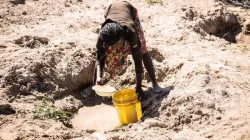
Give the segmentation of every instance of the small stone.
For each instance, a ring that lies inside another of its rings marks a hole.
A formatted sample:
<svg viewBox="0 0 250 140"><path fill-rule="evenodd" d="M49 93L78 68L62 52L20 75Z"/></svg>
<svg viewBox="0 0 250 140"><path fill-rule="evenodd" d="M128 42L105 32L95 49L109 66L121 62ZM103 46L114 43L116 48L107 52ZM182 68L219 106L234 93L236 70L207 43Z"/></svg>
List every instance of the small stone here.
<svg viewBox="0 0 250 140"><path fill-rule="evenodd" d="M228 96L228 92L224 90L221 91L223 96Z"/></svg>
<svg viewBox="0 0 250 140"><path fill-rule="evenodd" d="M184 120L183 118L183 123L188 124L192 121L191 120L190 118L185 118Z"/></svg>
<svg viewBox="0 0 250 140"><path fill-rule="evenodd" d="M27 13L28 12L24 11L23 10L22 15L27 15Z"/></svg>
<svg viewBox="0 0 250 140"><path fill-rule="evenodd" d="M182 11L186 11L187 9L188 8L183 8L185 7L181 8Z"/></svg>
<svg viewBox="0 0 250 140"><path fill-rule="evenodd" d="M70 7L70 5L66 3L63 5L66 7Z"/></svg>
<svg viewBox="0 0 250 140"><path fill-rule="evenodd" d="M206 103L207 108L214 108L215 107L215 103L211 101L210 101Z"/></svg>
<svg viewBox="0 0 250 140"><path fill-rule="evenodd" d="M212 138L213 136L213 134L210 134L204 137L208 138Z"/></svg>
<svg viewBox="0 0 250 140"><path fill-rule="evenodd" d="M225 48L220 49L223 51L224 51L227 49Z"/></svg>
<svg viewBox="0 0 250 140"><path fill-rule="evenodd" d="M172 130L177 131L180 129L177 127L176 127Z"/></svg>
<svg viewBox="0 0 250 140"><path fill-rule="evenodd" d="M198 101L194 103L196 104L195 105L202 107L204 106L204 105L203 101Z"/></svg>
<svg viewBox="0 0 250 140"><path fill-rule="evenodd" d="M197 121L201 119L201 116L197 115L192 115L192 121Z"/></svg>
<svg viewBox="0 0 250 140"><path fill-rule="evenodd" d="M168 101L164 102L164 105L169 106L171 106L171 100L166 100Z"/></svg>
<svg viewBox="0 0 250 140"><path fill-rule="evenodd" d="M178 108L173 108L172 111L173 116L174 115L178 112Z"/></svg>
<svg viewBox="0 0 250 140"><path fill-rule="evenodd" d="M194 111L194 114L198 115L202 115L202 111L199 109L198 109Z"/></svg>
<svg viewBox="0 0 250 140"><path fill-rule="evenodd" d="M171 113L169 112L167 112L163 114L166 116L169 117L171 116Z"/></svg>
<svg viewBox="0 0 250 140"><path fill-rule="evenodd" d="M188 19L189 17L189 20L193 20L194 16L195 18L195 14L190 8L186 13L185 15Z"/></svg>
<svg viewBox="0 0 250 140"><path fill-rule="evenodd" d="M219 116L216 117L217 120L221 120L221 117Z"/></svg>
<svg viewBox="0 0 250 140"><path fill-rule="evenodd" d="M97 27L92 30L92 31L97 34L100 32L100 29L101 28Z"/></svg>
<svg viewBox="0 0 250 140"><path fill-rule="evenodd" d="M59 48L60 51L64 51L64 48L60 47L62 48Z"/></svg>
<svg viewBox="0 0 250 140"><path fill-rule="evenodd" d="M216 110L220 112L221 114L222 110L219 106Z"/></svg>
<svg viewBox="0 0 250 140"><path fill-rule="evenodd" d="M210 80L210 77L206 76L204 82L207 84L209 84Z"/></svg>
<svg viewBox="0 0 250 140"><path fill-rule="evenodd" d="M210 89L206 89L206 92L210 94L211 94L212 90Z"/></svg>

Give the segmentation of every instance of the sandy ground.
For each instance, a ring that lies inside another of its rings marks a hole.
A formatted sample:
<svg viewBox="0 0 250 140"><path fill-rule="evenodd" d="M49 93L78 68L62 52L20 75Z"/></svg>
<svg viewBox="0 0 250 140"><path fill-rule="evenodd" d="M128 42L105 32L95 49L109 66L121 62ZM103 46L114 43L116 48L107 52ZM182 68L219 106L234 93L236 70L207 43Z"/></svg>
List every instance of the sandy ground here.
<svg viewBox="0 0 250 140"><path fill-rule="evenodd" d="M150 5L141 0L130 0L132 4L137 7L147 41L147 45L156 69L157 80L162 87L174 87L169 94L154 94L151 90L151 84L146 72L143 82L149 99L142 102L144 113L142 119L137 123L104 132L91 128L87 129L67 126L61 122L50 119L34 119L34 109L41 104L44 97L51 99L50 103L53 107L76 114L80 108L89 107L102 104L102 98L94 95L80 97L82 91L91 84L94 64L95 44L100 26L103 21L105 9L114 1L110 0L106 1L90 0L86 1L76 0L26 0L24 4L12 3L8 0L0 0L0 139L72 139L76 140L85 139L113 139L117 140L130 139L161 139L186 140L221 139L250 140L250 134L250 20L250 10L216 0L166 0L161 4ZM107 75L108 84L121 89L135 86L134 65L130 65L125 74L113 80L109 80ZM82 119L88 121L90 116L86 114Z"/></svg>

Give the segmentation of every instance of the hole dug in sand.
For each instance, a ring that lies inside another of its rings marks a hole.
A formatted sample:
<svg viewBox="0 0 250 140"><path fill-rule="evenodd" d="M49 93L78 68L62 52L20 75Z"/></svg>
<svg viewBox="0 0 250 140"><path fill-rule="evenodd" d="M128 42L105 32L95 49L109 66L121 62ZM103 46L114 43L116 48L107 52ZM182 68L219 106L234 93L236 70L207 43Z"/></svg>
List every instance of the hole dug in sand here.
<svg viewBox="0 0 250 140"><path fill-rule="evenodd" d="M236 43L236 36L242 31L241 28L240 24L237 19L237 17L233 14L229 13L223 14L223 13L219 16L218 16L207 19L201 21L195 26L194 30L204 36L206 36L206 34L213 35L217 37L223 38L229 42Z"/></svg>
<svg viewBox="0 0 250 140"><path fill-rule="evenodd" d="M114 129L119 126L119 120L116 111L115 107L110 105L101 104L99 105L92 106L88 107L86 106L84 107L79 109L78 113L76 114L72 120L73 127L84 130L90 130L102 132Z"/></svg>

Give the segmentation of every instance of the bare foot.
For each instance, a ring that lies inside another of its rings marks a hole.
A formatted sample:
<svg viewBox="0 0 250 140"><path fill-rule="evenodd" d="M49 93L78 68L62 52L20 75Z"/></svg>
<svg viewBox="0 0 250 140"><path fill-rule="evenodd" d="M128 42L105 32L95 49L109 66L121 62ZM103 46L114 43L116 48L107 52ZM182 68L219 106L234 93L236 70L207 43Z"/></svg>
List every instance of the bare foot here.
<svg viewBox="0 0 250 140"><path fill-rule="evenodd" d="M153 86L153 89L156 94L160 94L165 93L163 94L167 94L174 88L172 86L167 88L162 88L157 84Z"/></svg>

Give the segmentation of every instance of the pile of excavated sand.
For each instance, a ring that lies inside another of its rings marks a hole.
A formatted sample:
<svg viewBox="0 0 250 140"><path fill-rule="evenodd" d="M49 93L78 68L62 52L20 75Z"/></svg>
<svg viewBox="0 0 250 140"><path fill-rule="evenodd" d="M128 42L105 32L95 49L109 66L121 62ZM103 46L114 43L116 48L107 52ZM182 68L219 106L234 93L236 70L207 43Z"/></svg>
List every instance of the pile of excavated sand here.
<svg viewBox="0 0 250 140"><path fill-rule="evenodd" d="M147 41L147 45L155 67L157 80L162 87L172 89L169 94L156 94L152 92L150 79L145 69L143 83L148 100L142 102L142 107L144 111L142 119L137 123L106 131L102 129L81 127L81 124L72 128L52 119L34 119L34 110L43 103L43 99L50 99L50 105L58 109L83 116L80 120L87 124L90 114L82 115L80 110L93 106L102 104L103 98L89 92L88 96L81 97L81 92L92 84L95 55L95 45L100 26L104 19L103 14L113 0L104 1L58 0L33 0L17 1L1 0L0 5L0 131L0 139L130 139L173 139L177 140L184 139L238 139L243 140L250 139L250 95L250 48L249 44L250 38L250 10L214 0L201 1L197 0L175 0L165 1L161 4L148 4L141 0L135 0L129 1L137 7ZM130 65L123 75L114 79L110 79L108 74L105 75L107 83L118 89L135 87L136 82L133 61L129 56ZM102 112L100 107L98 112Z"/></svg>

